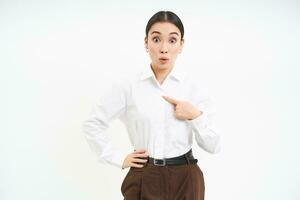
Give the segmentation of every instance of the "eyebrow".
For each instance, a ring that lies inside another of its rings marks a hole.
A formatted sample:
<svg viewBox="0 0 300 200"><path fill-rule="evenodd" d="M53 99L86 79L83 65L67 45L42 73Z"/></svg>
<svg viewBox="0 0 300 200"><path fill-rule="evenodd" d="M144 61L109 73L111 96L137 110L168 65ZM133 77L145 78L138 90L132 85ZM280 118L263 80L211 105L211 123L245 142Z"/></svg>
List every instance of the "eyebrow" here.
<svg viewBox="0 0 300 200"><path fill-rule="evenodd" d="M151 35L155 33L160 34L162 33L158 31L153 31L151 34ZM169 33L169 35L174 34L178 35L178 36L180 35L176 32L173 32Z"/></svg>

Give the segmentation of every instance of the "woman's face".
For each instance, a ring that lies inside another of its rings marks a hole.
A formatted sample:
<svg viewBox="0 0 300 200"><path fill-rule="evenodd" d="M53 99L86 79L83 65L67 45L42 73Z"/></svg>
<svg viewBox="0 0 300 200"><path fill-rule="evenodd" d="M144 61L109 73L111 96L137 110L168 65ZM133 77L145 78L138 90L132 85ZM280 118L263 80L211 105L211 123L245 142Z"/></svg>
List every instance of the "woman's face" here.
<svg viewBox="0 0 300 200"><path fill-rule="evenodd" d="M145 38L145 47L148 51L152 62L151 64L153 68L160 70L165 70L169 69L173 67L178 54L180 53L184 42L181 38L181 34L179 29L173 24L168 22L158 22L153 24L148 33L148 37Z"/></svg>

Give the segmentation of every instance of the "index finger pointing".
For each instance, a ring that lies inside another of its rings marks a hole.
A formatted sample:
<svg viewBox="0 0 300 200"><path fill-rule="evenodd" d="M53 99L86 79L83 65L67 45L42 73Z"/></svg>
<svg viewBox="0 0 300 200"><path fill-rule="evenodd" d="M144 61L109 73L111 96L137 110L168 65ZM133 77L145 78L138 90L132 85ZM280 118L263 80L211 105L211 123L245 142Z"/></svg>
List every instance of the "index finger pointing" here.
<svg viewBox="0 0 300 200"><path fill-rule="evenodd" d="M175 106L178 102L178 101L170 97L162 95L163 98L170 103L174 104Z"/></svg>

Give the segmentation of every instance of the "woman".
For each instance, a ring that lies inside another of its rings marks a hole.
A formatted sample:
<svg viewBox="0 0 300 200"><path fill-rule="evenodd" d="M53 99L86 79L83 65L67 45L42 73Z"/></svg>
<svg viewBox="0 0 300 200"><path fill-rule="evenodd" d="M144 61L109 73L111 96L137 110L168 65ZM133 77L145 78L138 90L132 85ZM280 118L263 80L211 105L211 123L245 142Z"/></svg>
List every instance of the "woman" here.
<svg viewBox="0 0 300 200"><path fill-rule="evenodd" d="M156 200L160 199L181 200L203 200L205 188L203 174L192 153L193 133L198 146L211 153L216 153L220 151L220 136L212 125L212 118L215 112L214 105L206 91L202 89L196 82L179 71L178 67L174 67L177 56L182 50L184 42L184 28L180 19L175 13L168 11L160 11L153 15L146 26L145 47L151 58L151 64L147 67L132 80L123 80L113 85L102 97L93 111L90 118L84 122L85 136L92 149L97 153L99 162L111 164L123 169L130 168L121 185L121 191L125 200L136 200L143 199ZM117 117L125 124L134 151L129 154L113 147L107 137L102 133L109 127L109 123Z"/></svg>

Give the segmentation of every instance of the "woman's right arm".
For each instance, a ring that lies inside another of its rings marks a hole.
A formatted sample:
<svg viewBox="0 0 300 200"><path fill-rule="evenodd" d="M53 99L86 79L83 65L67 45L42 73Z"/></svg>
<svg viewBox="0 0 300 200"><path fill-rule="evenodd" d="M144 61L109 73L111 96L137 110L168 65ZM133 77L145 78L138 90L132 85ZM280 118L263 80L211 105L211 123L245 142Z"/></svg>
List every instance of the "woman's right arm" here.
<svg viewBox="0 0 300 200"><path fill-rule="evenodd" d="M96 153L97 158L100 163L107 163L123 169L122 166L124 161L128 154L112 146L111 142L105 133L105 132L109 127L111 122L122 114L126 111L126 91L122 87L121 83L114 83L102 94L99 100L91 111L91 112L87 120L84 121L82 128L86 139L92 151Z"/></svg>
<svg viewBox="0 0 300 200"><path fill-rule="evenodd" d="M102 94L99 100L92 110L88 119L84 121L82 128L88 143L91 149L95 152L99 162L111 164L119 168L123 169L129 167L143 167L144 162L147 162L148 152L143 149L139 149L133 152L128 154L112 146L111 142L105 133L106 130L108 129L111 122L126 112L127 98L127 93L125 88L126 84L125 82L116 82L108 89Z"/></svg>

